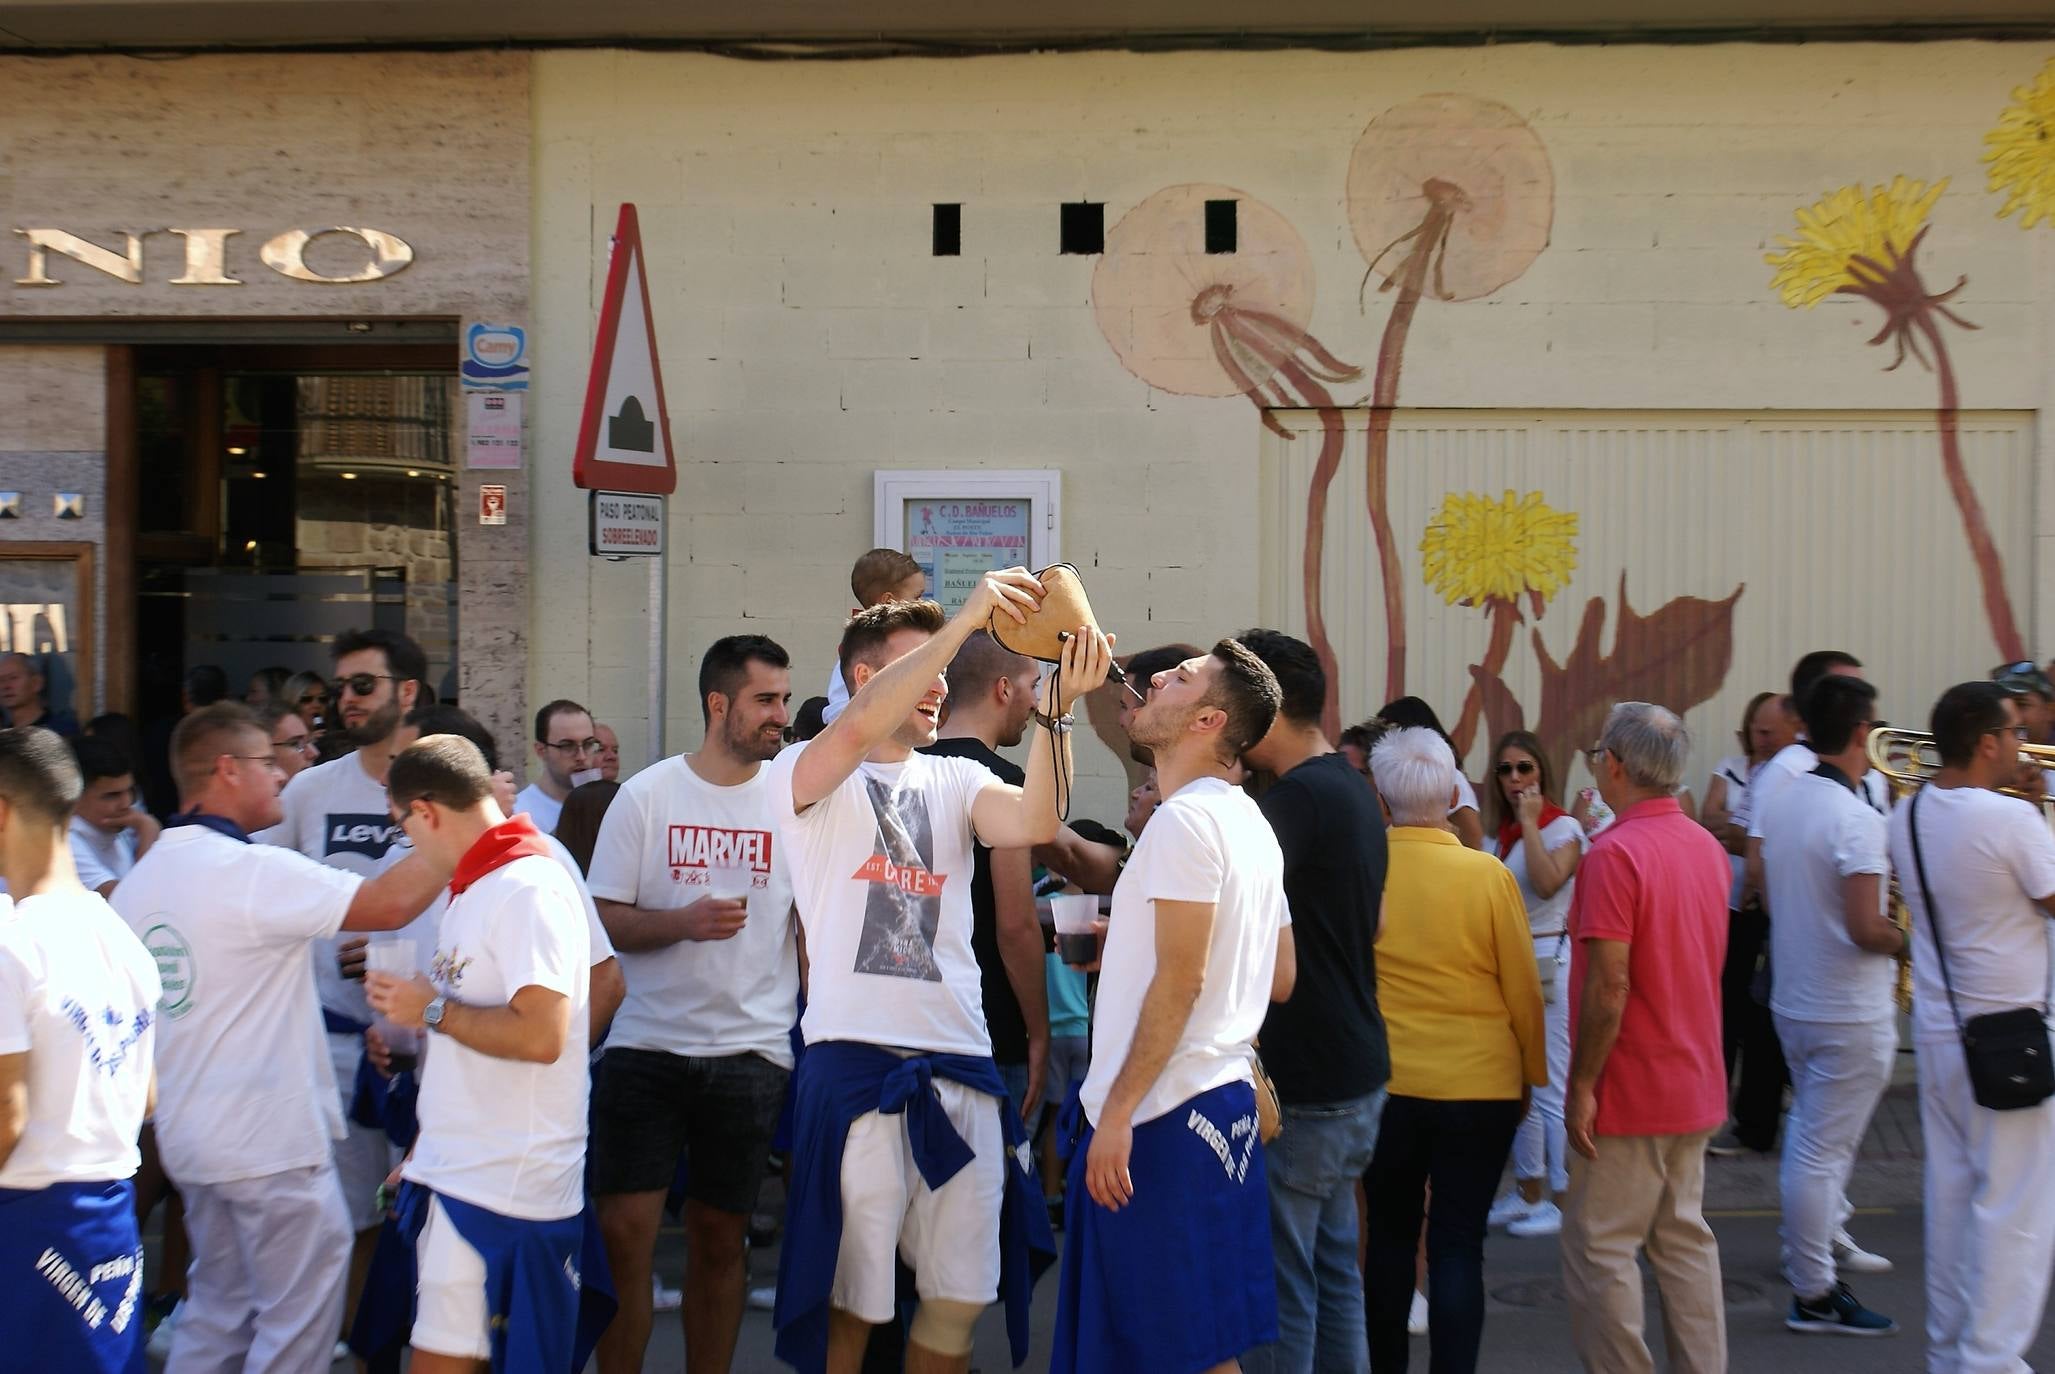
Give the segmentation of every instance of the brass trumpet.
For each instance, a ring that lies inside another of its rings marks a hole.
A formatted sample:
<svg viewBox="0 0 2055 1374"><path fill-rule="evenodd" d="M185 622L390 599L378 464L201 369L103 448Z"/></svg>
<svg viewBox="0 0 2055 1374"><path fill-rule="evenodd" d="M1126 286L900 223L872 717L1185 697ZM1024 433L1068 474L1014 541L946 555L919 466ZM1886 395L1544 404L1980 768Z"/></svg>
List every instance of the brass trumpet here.
<svg viewBox="0 0 2055 1374"><path fill-rule="evenodd" d="M1939 755L1930 733L1884 727L1870 732L1866 751L1870 766L1888 780L1894 799L1901 800L1913 794L1940 770ZM1910 1013L1912 998L1909 909L1903 899L1897 873L1892 875L1890 898L1892 920L1907 934L1906 952L1899 960L1896 997L1900 1010ZM2055 768L2055 745L2019 744L2019 761L2023 772ZM2002 787L2002 793L2029 801L2043 808L2045 817L2055 800L2041 787Z"/></svg>

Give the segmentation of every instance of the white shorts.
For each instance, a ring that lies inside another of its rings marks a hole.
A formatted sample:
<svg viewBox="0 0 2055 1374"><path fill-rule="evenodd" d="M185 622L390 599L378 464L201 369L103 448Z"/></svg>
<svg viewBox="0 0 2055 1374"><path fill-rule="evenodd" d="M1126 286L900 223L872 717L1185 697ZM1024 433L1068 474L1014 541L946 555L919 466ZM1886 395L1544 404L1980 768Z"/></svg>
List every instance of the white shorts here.
<svg viewBox="0 0 2055 1374"><path fill-rule="evenodd" d="M841 1165L843 1220L831 1304L875 1325L896 1316L896 1255L914 1271L918 1296L986 1305L996 1300L1000 1276L1000 1225L1005 1183L1004 1137L998 1113L1005 1101L936 1076L932 1084L950 1121L977 1156L938 1190L929 1189L913 1160L904 1114L866 1113L850 1125Z"/></svg>
<svg viewBox="0 0 2055 1374"><path fill-rule="evenodd" d="M450 1221L439 1199L431 1198L427 1217L417 1241L417 1314L409 1342L414 1349L450 1357L488 1359L491 1355L490 1315L486 1295L486 1268L483 1259Z"/></svg>
<svg viewBox="0 0 2055 1374"><path fill-rule="evenodd" d="M343 1195L345 1213L354 1232L377 1230L385 1219L376 1206L376 1194L400 1156L381 1129L362 1125L349 1118L357 1063L363 1052L362 1036L328 1035L331 1060L341 1098L346 1136L332 1143L335 1170Z"/></svg>

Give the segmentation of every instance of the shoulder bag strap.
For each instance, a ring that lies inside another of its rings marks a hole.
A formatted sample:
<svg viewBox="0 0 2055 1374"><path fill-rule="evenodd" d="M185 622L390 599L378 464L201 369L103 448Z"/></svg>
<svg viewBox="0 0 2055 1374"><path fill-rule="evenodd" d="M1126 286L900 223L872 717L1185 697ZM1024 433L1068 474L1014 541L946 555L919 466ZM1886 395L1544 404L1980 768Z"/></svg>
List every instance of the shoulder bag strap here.
<svg viewBox="0 0 2055 1374"><path fill-rule="evenodd" d="M1923 853L1917 821L1918 805L1927 792L1923 785L1915 795L1910 805L1908 822L1917 873L1936 953L1938 968L1950 1006L1951 1014L1960 1032L1962 1025L1960 1014L1947 972L1944 946L1940 931L1937 904L1924 867ZM2055 976L2055 966L2051 966L2051 976Z"/></svg>

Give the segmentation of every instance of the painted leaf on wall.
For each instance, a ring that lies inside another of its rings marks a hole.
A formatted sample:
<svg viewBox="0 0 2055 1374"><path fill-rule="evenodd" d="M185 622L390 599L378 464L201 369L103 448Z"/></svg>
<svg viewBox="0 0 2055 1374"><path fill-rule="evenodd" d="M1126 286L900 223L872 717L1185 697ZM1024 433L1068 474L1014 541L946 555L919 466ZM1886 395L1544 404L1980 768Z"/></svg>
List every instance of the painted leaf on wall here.
<svg viewBox="0 0 2055 1374"><path fill-rule="evenodd" d="M1542 681L1538 733L1551 755L1564 764L1596 740L1611 706L1620 701L1646 701L1666 706L1680 715L1717 695L1730 667L1733 643L1733 613L1745 583L1721 601L1679 596L1645 617L1630 606L1624 571L1619 588L1619 616L1610 655L1601 649L1606 603L1600 596L1587 601L1574 646L1560 663L1550 654L1537 628L1532 635ZM1519 706L1496 677L1473 668L1484 694L1486 716L1494 732L1518 718Z"/></svg>

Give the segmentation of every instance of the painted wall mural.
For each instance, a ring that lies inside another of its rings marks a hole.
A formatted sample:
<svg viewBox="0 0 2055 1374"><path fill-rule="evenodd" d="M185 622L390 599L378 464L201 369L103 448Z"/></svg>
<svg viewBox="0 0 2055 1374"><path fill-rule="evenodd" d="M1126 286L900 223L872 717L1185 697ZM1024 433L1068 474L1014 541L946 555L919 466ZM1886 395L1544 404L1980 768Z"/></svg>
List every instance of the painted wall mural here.
<svg viewBox="0 0 2055 1374"><path fill-rule="evenodd" d="M1425 297L1452 302L1484 298L1520 276L1548 244L1555 200L1552 168L1539 138L1513 110L1496 102L1461 94L1431 94L1391 109L1370 122L1352 153L1347 180L1347 213L1356 242L1369 264L1358 301L1373 275L1383 277L1378 291L1395 294L1377 354L1369 422L1366 501L1381 568L1387 632L1385 701L1406 694L1406 647L1402 573L1387 502L1390 425L1398 400L1406 341L1419 303Z"/></svg>
<svg viewBox="0 0 2055 1374"><path fill-rule="evenodd" d="M1957 421L1960 396L1941 323L1976 329L1947 305L1968 284L1965 276L1939 294L1927 290L1915 258L1930 229L1926 219L1949 182L1945 178L1930 185L1898 175L1885 187L1844 186L1797 212L1798 235L1780 237L1781 250L1764 256L1777 269L1771 283L1789 308L1810 308L1832 295L1846 293L1870 300L1884 312L1884 324L1868 343L1893 345L1896 351L1886 370L1896 370L1910 355L1938 379L1937 431L1944 478L1959 515L1977 571L1985 614L2000 655L2009 661L2025 657L2024 643L2004 580L2004 569L1983 509L1962 460Z"/></svg>
<svg viewBox="0 0 2055 1374"><path fill-rule="evenodd" d="M1330 675L1325 728L1340 730L1339 673L1322 581L1331 487L1345 454L1345 408L1329 388L1361 379L1365 372L1308 332L1316 295L1312 259L1298 230L1275 209L1232 187L1186 182L1144 198L1110 230L1091 282L1096 320L1120 362L1150 386L1179 395L1247 398L1273 433L1294 438L1273 411L1301 407L1318 416L1321 448L1311 469L1300 576L1307 636ZM1385 612L1384 699L1408 692L1404 562L1388 499L1390 446L1409 334L1422 301L1479 301L1519 278L1549 246L1556 190L1544 143L1512 108L1480 96L1437 92L1395 106L1370 120L1350 155L1343 203L1350 230L1367 264L1357 301L1367 313L1371 280L1389 297L1367 400L1366 514ZM1946 327L1976 329L1952 304L1968 280L1930 291L1919 264L1933 208L1950 184L1899 175L1884 184L1847 183L1796 211L1795 226L1766 257L1777 297L1794 310L1843 294L1873 302L1884 318L1869 344L1894 348L1887 372L1911 358L1936 377L1939 462L1975 566L1984 614L2001 657L2027 656L1991 527L1964 464L1958 428L1959 390ZM1423 580L1445 605L1482 611L1490 633L1451 733L1460 755L1474 747L1480 724L1493 735L1528 724L1506 670L1521 627L1569 589L1578 567L1578 514L1550 507L1539 490L1500 496L1450 490L1417 541ZM1611 652L1602 646L1609 598L1588 598L1572 646L1558 659L1535 623L1529 633L1540 689L1535 729L1558 759L1588 745L1611 701L1644 698L1685 711L1716 696L1731 664L1738 585L1721 600L1679 595L1645 616L1631 605L1626 569L1619 570ZM1988 192L2004 197L1997 216L2055 228L2055 58L2018 89L1983 140ZM1206 252L1206 202L1235 201L1240 241L1233 252ZM1094 703L1094 722L1118 753L1123 750L1109 703Z"/></svg>

